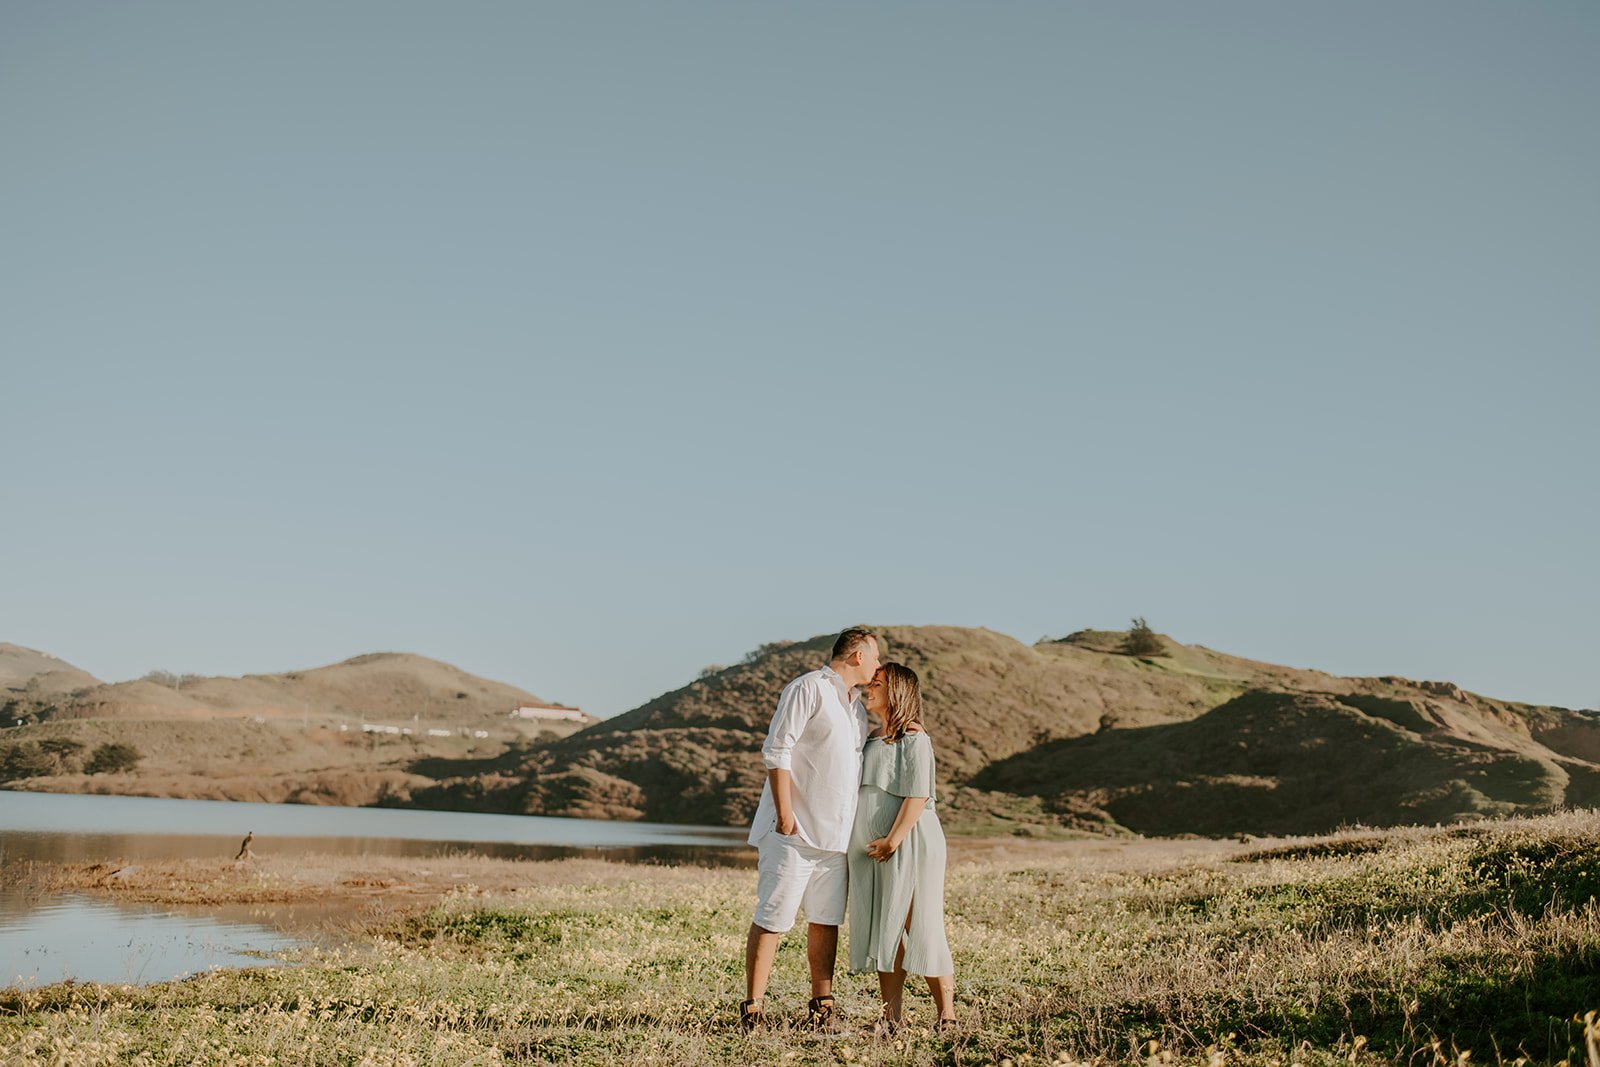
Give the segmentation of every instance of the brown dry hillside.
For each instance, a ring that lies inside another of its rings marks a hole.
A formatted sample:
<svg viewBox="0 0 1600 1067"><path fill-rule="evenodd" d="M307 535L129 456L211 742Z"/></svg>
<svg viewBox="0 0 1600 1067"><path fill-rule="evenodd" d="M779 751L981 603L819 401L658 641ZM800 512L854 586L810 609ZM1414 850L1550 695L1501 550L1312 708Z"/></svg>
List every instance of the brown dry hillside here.
<svg viewBox="0 0 1600 1067"><path fill-rule="evenodd" d="M940 763L941 805L948 826L974 832L1317 832L1350 823L1389 825L1600 803L1600 715L1486 699L1445 682L1342 677L1250 660L1162 638L1162 654L1134 658L1120 652L1124 633L1088 630L1029 646L988 630L938 626L884 628L885 654L919 671ZM70 679L59 659L15 651L5 707L32 723L0 734L0 775L14 788L427 807L736 825L748 820L761 789L759 747L782 685L826 660L832 634L797 642L776 642L627 713L581 730L508 722L507 711L534 696L417 655L375 654L312 670L234 678L144 680L47 690L37 678ZM112 740L135 745L146 758L132 774L83 774L92 747ZM409 735L362 733L362 720L404 725Z"/></svg>
<svg viewBox="0 0 1600 1067"><path fill-rule="evenodd" d="M1468 815L1503 815L1600 801L1600 768L1559 755L1531 739L1524 724L1502 722L1493 714L1479 716L1396 684L1387 695L1253 690L1191 721L1101 732L1090 736L1055 741L991 765L973 779L977 787L1041 798L1045 810L1078 820L1093 818L1148 833L1296 833L1353 823L1380 826L1446 821Z"/></svg>
<svg viewBox="0 0 1600 1067"><path fill-rule="evenodd" d="M1600 795L1600 720L1587 714L1488 700L1443 683L1351 678L1257 662L1163 639L1164 655L1134 658L1119 652L1123 633L1091 630L1029 646L992 631L951 627L888 627L885 655L914 667L923 679L929 729L936 742L947 822L970 829L1094 829L1159 833L1312 832L1352 822L1392 824L1592 802ZM505 753L492 780L463 778L418 795L424 804L484 806L533 813L739 824L753 811L763 779L757 752L782 685L826 660L831 634L765 646L742 664L717 672L540 750Z"/></svg>
<svg viewBox="0 0 1600 1067"><path fill-rule="evenodd" d="M477 677L446 663L411 654L376 653L309 670L241 677L183 678L155 673L140 680L106 685L81 672L80 684L45 692L25 670L62 662L35 652L30 657L12 654L14 685L3 690L6 723L23 723L0 734L0 784L33 790L346 804L409 804L413 790L434 786L442 768L487 767L507 750L569 734L582 724L513 722L508 713L519 704L545 702L517 687ZM94 748L112 742L133 745L143 759L131 774L85 774ZM364 731L363 724L389 728L387 733Z"/></svg>
<svg viewBox="0 0 1600 1067"><path fill-rule="evenodd" d="M545 703L540 698L508 684L486 680L439 661L407 653L370 653L324 667L286 673L220 677L146 679L108 684L90 682L58 700L44 717L59 720L95 718L205 718L251 716L300 718L307 715L330 720L395 722L416 719L460 725L499 721L518 703Z"/></svg>
<svg viewBox="0 0 1600 1067"><path fill-rule="evenodd" d="M1110 724L1141 725L1189 720L1255 684L1278 681L1325 684L1329 677L1168 643L1171 656L1137 661L1113 651L1123 635L1092 630L1033 646L985 629L933 626L883 628L885 656L910 664L923 680L930 728L937 739L942 779L949 788L961 785L990 764L1056 738L1082 736ZM507 809L540 813L737 824L753 811L762 783L757 752L779 693L788 680L826 661L832 634L804 641L772 643L737 665L699 680L530 755L520 768L525 778L493 801ZM1040 806L1008 794L959 789L949 797L961 822L1002 826ZM1046 813L1034 821L1058 822Z"/></svg>
<svg viewBox="0 0 1600 1067"><path fill-rule="evenodd" d="M0 642L0 704L18 697L31 700L50 698L101 684L95 677L75 666L50 654L10 643Z"/></svg>

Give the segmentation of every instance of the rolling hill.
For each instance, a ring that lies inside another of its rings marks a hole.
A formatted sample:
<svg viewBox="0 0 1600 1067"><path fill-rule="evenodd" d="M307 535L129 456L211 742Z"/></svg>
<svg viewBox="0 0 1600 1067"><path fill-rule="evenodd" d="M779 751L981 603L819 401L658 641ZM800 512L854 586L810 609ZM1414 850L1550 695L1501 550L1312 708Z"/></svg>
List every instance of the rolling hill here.
<svg viewBox="0 0 1600 1067"><path fill-rule="evenodd" d="M154 672L143 679L107 684L78 671L84 683L68 687L59 671L34 673L21 687L0 677L0 685L15 701L15 711L31 712L36 720L106 719L199 719L236 718L242 715L299 719L309 715L332 721L425 719L433 723L480 724L504 718L510 708L522 703L543 704L543 699L509 685L476 677L452 665L410 653L372 653L309 670L235 677L180 677ZM49 700L30 700L27 691L42 679L53 682ZM31 660L18 654L12 675L21 675ZM45 654L19 650L38 663L46 662Z"/></svg>
<svg viewBox="0 0 1600 1067"><path fill-rule="evenodd" d="M1391 825L1600 802L1600 716L1483 698L1444 682L1342 677L1254 661L1163 638L1164 655L1133 657L1121 654L1122 632L1086 631L1029 646L992 631L951 627L889 627L884 654L916 668L923 680L929 727L938 751L945 821L969 830L1035 833L1068 830L1153 833L1316 832L1347 824ZM552 814L738 825L753 811L763 781L758 751L779 691L790 678L825 661L831 634L801 642L768 644L736 666L707 675L636 709L545 746L504 753L490 777L447 781L417 794L418 803Z"/></svg>
<svg viewBox="0 0 1600 1067"><path fill-rule="evenodd" d="M1195 834L1320 832L1349 824L1387 826L1600 803L1600 715L1480 697L1447 682L1345 677L1256 661L1162 638L1161 655L1124 655L1122 632L1087 630L1030 645L981 628L884 627L885 655L919 671L939 762L942 812L947 825L966 832ZM761 789L760 744L782 685L826 660L832 634L774 643L616 717L582 727L509 722L508 708L538 697L421 656L378 653L311 670L236 678L171 678L104 684L59 660L15 646L0 646L0 706L29 723L0 735L0 745L84 746L116 741L135 744L146 758L132 775L86 775L58 755L53 772L9 783L12 788L418 807L732 825L747 821ZM360 732L361 722L397 724L408 734Z"/></svg>
<svg viewBox="0 0 1600 1067"><path fill-rule="evenodd" d="M375 653L308 670L238 677L181 677L155 672L141 680L107 684L42 652L0 645L0 723L13 727L0 735L0 779L13 788L67 792L104 792L216 799L353 804L407 804L414 789L435 785L430 769L490 761L511 746L551 740L581 728L584 723L524 722L508 717L515 706L547 702L514 686L474 676L447 663L412 654ZM84 774L86 758L99 744L129 743L144 757L134 773Z"/></svg>

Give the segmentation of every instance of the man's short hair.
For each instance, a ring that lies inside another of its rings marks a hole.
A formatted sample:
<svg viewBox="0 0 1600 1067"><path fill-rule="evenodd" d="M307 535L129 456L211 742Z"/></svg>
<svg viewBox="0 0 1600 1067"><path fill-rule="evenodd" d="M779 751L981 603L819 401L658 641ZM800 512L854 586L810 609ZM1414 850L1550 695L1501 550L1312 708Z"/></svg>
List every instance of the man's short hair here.
<svg viewBox="0 0 1600 1067"><path fill-rule="evenodd" d="M865 627L852 627L841 632L834 644L831 656L834 660L840 659L866 647L869 641L879 645L877 634Z"/></svg>

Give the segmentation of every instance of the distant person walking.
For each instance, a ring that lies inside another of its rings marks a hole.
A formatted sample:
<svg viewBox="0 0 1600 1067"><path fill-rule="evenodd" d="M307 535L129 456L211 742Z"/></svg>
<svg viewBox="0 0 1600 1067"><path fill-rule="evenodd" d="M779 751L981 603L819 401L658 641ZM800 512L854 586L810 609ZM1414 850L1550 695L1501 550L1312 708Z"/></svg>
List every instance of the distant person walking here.
<svg viewBox="0 0 1600 1067"><path fill-rule="evenodd" d="M792 680L781 694L761 753L768 775L748 839L759 851L756 909L746 945L746 998L739 1006L741 1027L747 1031L765 1024L765 993L780 940L793 926L802 905L808 922L807 953L811 979L810 1022L821 1030L836 1025L832 986L840 925L846 916L848 847L861 772L861 754L868 722L857 692L873 678L879 663L878 637L866 628L849 628L836 638L828 665Z"/></svg>
<svg viewBox="0 0 1600 1067"><path fill-rule="evenodd" d="M882 666L865 690L865 708L875 725L864 747L862 776L849 849L850 970L877 970L884 1013L876 1026L880 1033L893 1033L901 1022L903 991L907 972L925 976L938 1013L936 1029L954 1025L954 967L944 925L943 893L947 852L945 838L935 808L935 763L931 741L923 728L919 680L914 671L893 661Z"/></svg>

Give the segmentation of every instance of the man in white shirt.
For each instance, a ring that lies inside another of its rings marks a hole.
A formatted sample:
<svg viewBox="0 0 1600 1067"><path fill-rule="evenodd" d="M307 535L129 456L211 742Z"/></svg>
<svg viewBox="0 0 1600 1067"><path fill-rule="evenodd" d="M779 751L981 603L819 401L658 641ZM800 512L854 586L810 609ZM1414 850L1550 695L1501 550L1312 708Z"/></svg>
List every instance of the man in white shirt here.
<svg viewBox="0 0 1600 1067"><path fill-rule="evenodd" d="M764 1023L764 996L779 942L803 905L808 921L808 950L812 995L809 1007L812 1023L826 1029L833 1023L832 984L840 925L844 918L847 889L846 853L855 812L868 720L856 693L870 682L879 665L879 643L872 631L857 627L841 632L834 645L829 665L796 678L782 692L761 753L768 775L748 840L759 848L757 906L746 940L746 1000L740 1004L741 1024L746 1031Z"/></svg>

